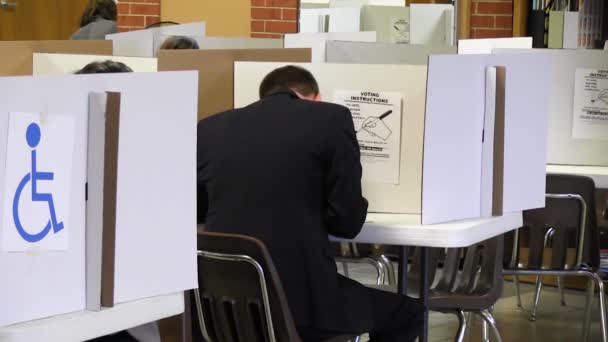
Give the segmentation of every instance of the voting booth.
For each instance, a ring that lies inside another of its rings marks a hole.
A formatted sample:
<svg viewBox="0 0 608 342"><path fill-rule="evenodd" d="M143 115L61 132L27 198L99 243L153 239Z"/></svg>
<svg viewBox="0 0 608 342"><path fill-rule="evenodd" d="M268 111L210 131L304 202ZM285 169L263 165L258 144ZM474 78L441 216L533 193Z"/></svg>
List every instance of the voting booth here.
<svg viewBox="0 0 608 342"><path fill-rule="evenodd" d="M436 46L409 44L375 43L363 42L328 41L326 44L326 62L330 63L379 64L399 64L422 65L427 65L429 56L433 54L456 54L456 48L449 46Z"/></svg>
<svg viewBox="0 0 608 342"><path fill-rule="evenodd" d="M534 49L528 51L547 56L552 59L551 71L553 75L553 83L549 84L550 100L547 134L548 157L546 161L550 164L598 166L608 166L608 55L605 51L597 50L564 50ZM525 53L525 50L496 49L494 53Z"/></svg>
<svg viewBox="0 0 608 342"><path fill-rule="evenodd" d="M339 32L335 33L310 33L288 34L284 35L284 48L310 48L312 52L311 61L314 62L325 62L326 58L326 42L331 41L347 41L370 42L376 42L376 32Z"/></svg>
<svg viewBox="0 0 608 342"><path fill-rule="evenodd" d="M421 65L302 64L317 77L323 99L350 107L362 154L364 196L370 201L370 212L400 213L419 215L422 225L468 218L482 217L544 206L545 141L537 136L545 130L549 91L529 92L530 72L535 73L535 85L547 90L550 83L549 59L542 56L513 54L502 57L493 55L475 56L432 56L429 68ZM266 73L286 63L265 63L237 62L235 66L235 107L245 106L257 100L257 87ZM495 151L495 141L483 137L486 122L500 122L496 143L503 145ZM504 67L504 77L487 79L488 68ZM503 113L500 120L494 120L495 113ZM486 114L486 104L493 109ZM486 92L493 95L486 100Z"/></svg>
<svg viewBox="0 0 608 342"><path fill-rule="evenodd" d="M193 36L184 36L196 41L200 49L204 50L215 49L260 49L267 48L278 49L283 47L283 39L252 38L230 37L215 37ZM163 35L156 36L155 39L154 50L156 54L164 42L175 35Z"/></svg>
<svg viewBox="0 0 608 342"><path fill-rule="evenodd" d="M105 55L89 55L33 53L33 75L50 75L73 74L88 64L94 62L101 62L109 60L123 63L135 72L157 72L157 58L132 57L128 57Z"/></svg>
<svg viewBox="0 0 608 342"><path fill-rule="evenodd" d="M195 169L197 72L174 72L170 73L135 73L92 75L0 77L0 151L0 177L0 273L6 275L0 283L0 326L87 309L95 309L144 298L179 292L196 287L196 180Z"/></svg>
<svg viewBox="0 0 608 342"><path fill-rule="evenodd" d="M234 100L234 61L259 61L310 62L311 58L310 49L244 49L242 50L163 50L158 53L159 65L159 71L188 70L199 70L198 91L198 120L233 108Z"/></svg>
<svg viewBox="0 0 608 342"><path fill-rule="evenodd" d="M0 41L0 55L3 56L0 66L0 76L21 76L32 75L33 71L33 60L32 55L35 53L55 53L80 54L113 55L112 43L108 41L96 41L77 40L73 41Z"/></svg>

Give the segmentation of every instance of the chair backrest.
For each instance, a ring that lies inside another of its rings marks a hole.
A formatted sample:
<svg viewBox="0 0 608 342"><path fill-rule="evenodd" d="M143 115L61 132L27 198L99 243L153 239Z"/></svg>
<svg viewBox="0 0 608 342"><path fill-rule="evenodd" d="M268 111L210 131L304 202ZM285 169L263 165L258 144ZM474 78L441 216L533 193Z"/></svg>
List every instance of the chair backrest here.
<svg viewBox="0 0 608 342"><path fill-rule="evenodd" d="M267 296L270 306L271 320L276 341L300 341L286 299L282 286L270 255L261 241L253 238L239 235L204 232L199 232L198 241L199 257L198 261L199 281L199 289L202 305L204 322L208 333L213 342L261 342L270 341L269 337L268 324L266 320L263 289L259 271L256 267L255 262L262 268L267 290ZM240 261L234 261L234 256L239 256ZM218 258L218 254L225 257Z"/></svg>
<svg viewBox="0 0 608 342"><path fill-rule="evenodd" d="M520 229L520 246L528 245L530 254L526 267L530 269L540 269L543 265L543 255L545 248L545 242L551 235L551 261L550 268L555 269L564 269L567 263L567 254L568 248L575 248L575 256L581 255L582 263L593 268L599 267L599 235L597 224L595 198L595 184L591 178L580 176L547 174L546 183L546 190L547 196L545 208L525 211L523 215L524 229ZM579 236L584 232L583 245L579 246ZM565 194L576 196L564 199ZM584 220L581 220L585 211ZM511 248L507 247L510 253ZM580 227L584 222L584 227ZM550 228L554 232L549 232Z"/></svg>

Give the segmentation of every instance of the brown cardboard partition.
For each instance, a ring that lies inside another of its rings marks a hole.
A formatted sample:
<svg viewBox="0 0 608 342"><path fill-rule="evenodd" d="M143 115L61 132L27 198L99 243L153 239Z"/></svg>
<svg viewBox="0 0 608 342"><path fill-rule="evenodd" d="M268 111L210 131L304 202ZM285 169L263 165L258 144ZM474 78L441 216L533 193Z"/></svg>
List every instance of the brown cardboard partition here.
<svg viewBox="0 0 608 342"><path fill-rule="evenodd" d="M158 71L199 70L199 81L198 114L199 120L234 107L234 62L238 61L277 62L311 62L311 49L242 49L240 50L161 50L158 54Z"/></svg>
<svg viewBox="0 0 608 342"><path fill-rule="evenodd" d="M0 76L23 76L32 75L33 69L33 53L58 53L81 54L112 55L113 53L112 42L107 40L60 40L54 41L0 41Z"/></svg>

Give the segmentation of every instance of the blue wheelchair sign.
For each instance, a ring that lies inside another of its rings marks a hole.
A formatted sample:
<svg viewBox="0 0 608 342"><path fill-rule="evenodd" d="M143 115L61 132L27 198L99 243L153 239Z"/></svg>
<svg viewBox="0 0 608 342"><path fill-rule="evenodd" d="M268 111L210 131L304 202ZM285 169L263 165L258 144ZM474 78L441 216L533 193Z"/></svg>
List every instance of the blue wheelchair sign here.
<svg viewBox="0 0 608 342"><path fill-rule="evenodd" d="M52 231L56 234L64 228L63 222L58 222L56 215L54 203L52 194L40 193L37 190L37 181L50 181L54 179L54 172L42 172L37 170L36 163L36 148L40 142L41 136L41 131L39 125L35 123L31 123L27 128L26 133L26 140L31 149L31 171L25 175L20 182L16 190L13 200L12 212L15 226L20 236L26 241L32 243L40 241ZM36 233L32 233L32 229L25 229L21 222L19 215L19 202L24 189L29 182L31 182L31 200L34 202L47 202L50 214L50 219L44 227Z"/></svg>

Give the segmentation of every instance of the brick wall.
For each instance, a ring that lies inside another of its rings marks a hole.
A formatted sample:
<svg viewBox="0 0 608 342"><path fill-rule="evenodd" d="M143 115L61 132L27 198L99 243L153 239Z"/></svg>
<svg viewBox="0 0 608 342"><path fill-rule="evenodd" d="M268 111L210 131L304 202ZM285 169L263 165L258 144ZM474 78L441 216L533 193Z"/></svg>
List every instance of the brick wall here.
<svg viewBox="0 0 608 342"><path fill-rule="evenodd" d="M118 28L120 32L136 30L144 28L160 21L160 0L118 0Z"/></svg>
<svg viewBox="0 0 608 342"><path fill-rule="evenodd" d="M472 0L471 7L471 19L470 23L471 29L471 38L489 38L512 37L513 32L512 28L513 10L513 0Z"/></svg>
<svg viewBox="0 0 608 342"><path fill-rule="evenodd" d="M285 33L297 33L298 0L251 0L251 36L258 38L279 38Z"/></svg>

